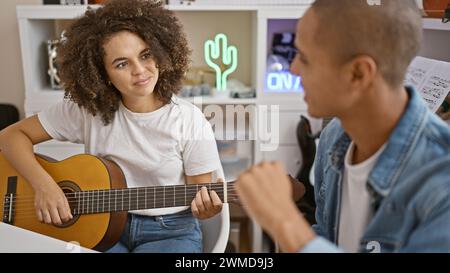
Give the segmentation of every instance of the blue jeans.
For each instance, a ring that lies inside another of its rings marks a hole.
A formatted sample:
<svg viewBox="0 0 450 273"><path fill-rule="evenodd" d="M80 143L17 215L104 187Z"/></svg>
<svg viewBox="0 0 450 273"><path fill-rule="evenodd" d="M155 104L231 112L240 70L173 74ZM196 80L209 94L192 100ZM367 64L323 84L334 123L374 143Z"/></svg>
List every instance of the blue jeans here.
<svg viewBox="0 0 450 273"><path fill-rule="evenodd" d="M113 247L106 251L108 253L174 253L200 253L203 251L202 240L202 236L198 220L194 217L189 209L178 213L160 216L144 216L129 213L125 229L119 241Z"/></svg>

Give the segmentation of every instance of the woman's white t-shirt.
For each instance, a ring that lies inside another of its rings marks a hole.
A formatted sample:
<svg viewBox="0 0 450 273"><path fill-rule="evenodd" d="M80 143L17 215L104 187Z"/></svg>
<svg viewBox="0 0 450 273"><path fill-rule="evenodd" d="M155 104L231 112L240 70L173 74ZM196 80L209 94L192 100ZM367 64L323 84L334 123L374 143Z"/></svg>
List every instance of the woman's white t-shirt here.
<svg viewBox="0 0 450 273"><path fill-rule="evenodd" d="M191 103L183 100L174 95L171 102L155 111L147 113L135 113L126 108L121 102L112 122L105 127L100 115L94 116L73 102L65 100L39 113L38 117L45 130L52 138L62 141L84 144L86 153L114 161L120 166L125 176L128 188L170 185L185 185L185 175L192 176L212 172L214 178L219 177L223 178L223 172L218 153L217 146L211 126L201 111ZM172 208L152 209L135 211L131 213L153 216L175 213L186 209L186 207L176 207Z"/></svg>

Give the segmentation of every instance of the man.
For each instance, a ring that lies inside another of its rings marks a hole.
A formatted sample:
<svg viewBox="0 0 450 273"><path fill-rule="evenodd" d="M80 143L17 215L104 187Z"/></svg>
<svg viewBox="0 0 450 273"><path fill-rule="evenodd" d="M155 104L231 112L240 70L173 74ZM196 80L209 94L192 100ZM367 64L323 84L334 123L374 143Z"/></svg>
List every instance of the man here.
<svg viewBox="0 0 450 273"><path fill-rule="evenodd" d="M249 213L279 245L283 252L334 252L339 251L358 252L378 250L382 252L450 252L450 129L434 114L429 111L419 95L413 89L403 87L404 78L409 64L418 52L422 36L422 27L420 14L413 0L381 1L381 5L370 5L364 0L317 0L298 23L296 39L298 54L291 67L292 72L302 77L309 114L315 117L338 117L323 131L317 153L315 175L316 224L311 228L290 199L291 189L283 167L278 163L263 163L248 170L239 177L236 187L242 201Z"/></svg>

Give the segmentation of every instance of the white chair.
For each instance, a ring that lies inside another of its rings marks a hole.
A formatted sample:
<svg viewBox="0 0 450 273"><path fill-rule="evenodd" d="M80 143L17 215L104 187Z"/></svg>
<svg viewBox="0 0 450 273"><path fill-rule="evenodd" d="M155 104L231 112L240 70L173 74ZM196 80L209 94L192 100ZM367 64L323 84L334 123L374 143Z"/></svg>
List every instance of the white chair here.
<svg viewBox="0 0 450 273"><path fill-rule="evenodd" d="M224 253L228 242L230 229L230 216L229 207L228 203L224 203L221 212L213 217L205 220L200 220L200 224L203 236L203 248L205 253Z"/></svg>

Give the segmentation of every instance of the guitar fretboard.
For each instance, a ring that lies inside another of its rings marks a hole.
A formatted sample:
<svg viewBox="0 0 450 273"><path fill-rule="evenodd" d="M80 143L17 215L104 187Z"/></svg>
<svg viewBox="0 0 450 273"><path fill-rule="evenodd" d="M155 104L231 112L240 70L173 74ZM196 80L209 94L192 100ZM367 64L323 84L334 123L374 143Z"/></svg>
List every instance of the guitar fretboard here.
<svg viewBox="0 0 450 273"><path fill-rule="evenodd" d="M69 204L74 215L124 211L150 209L184 206L190 206L192 201L199 190L204 186L209 190L214 190L222 201L224 198L224 183L210 183L208 184L198 184L184 185L164 186L133 188L122 189L102 190L82 191L66 194ZM234 190L234 182L227 182L227 191L230 195Z"/></svg>

